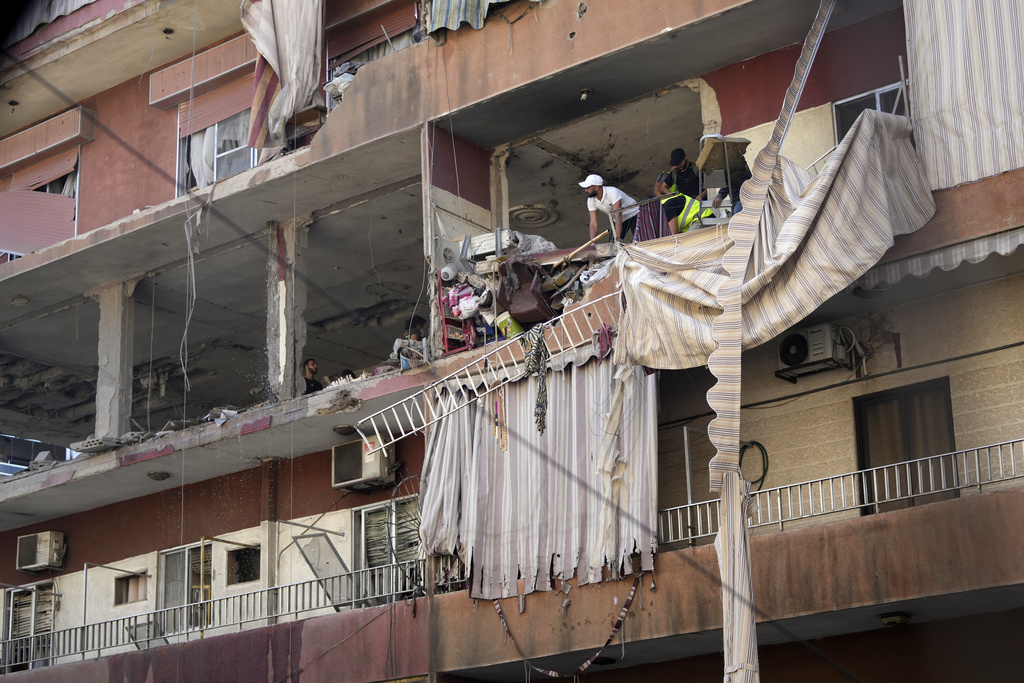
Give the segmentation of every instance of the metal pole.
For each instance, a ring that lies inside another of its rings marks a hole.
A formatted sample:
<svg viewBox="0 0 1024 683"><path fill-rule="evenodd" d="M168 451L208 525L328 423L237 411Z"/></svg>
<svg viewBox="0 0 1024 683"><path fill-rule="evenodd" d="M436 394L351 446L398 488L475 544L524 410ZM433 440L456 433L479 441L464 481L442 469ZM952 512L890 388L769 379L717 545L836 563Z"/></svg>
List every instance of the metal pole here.
<svg viewBox="0 0 1024 683"><path fill-rule="evenodd" d="M691 473L691 456L689 432L690 428L684 425L683 429L684 441L685 468L687 495L687 505L691 505L693 501L693 491Z"/></svg>
<svg viewBox="0 0 1024 683"><path fill-rule="evenodd" d="M88 591L88 569L91 563L87 562L84 564L83 571L84 575L83 582L84 586L83 591L83 619L82 624L83 630L87 622ZM83 642L83 660L84 658L84 644ZM83 641L84 639L84 630L83 632Z"/></svg>
<svg viewBox="0 0 1024 683"><path fill-rule="evenodd" d="M683 429L684 441L685 468L687 495L687 537L691 546L695 545L695 541L693 537L693 494L691 464L691 458L689 432L690 429L688 425L684 425Z"/></svg>

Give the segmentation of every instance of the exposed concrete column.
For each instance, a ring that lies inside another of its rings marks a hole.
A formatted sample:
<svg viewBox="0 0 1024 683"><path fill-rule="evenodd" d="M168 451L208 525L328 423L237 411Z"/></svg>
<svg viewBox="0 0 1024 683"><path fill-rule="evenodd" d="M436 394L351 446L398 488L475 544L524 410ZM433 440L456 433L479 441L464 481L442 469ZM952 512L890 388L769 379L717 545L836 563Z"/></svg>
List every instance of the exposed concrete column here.
<svg viewBox="0 0 1024 683"><path fill-rule="evenodd" d="M423 242L424 256L429 266L427 278L427 292L430 312L428 344L431 358L440 357L443 348L442 335L443 324L438 309L437 303L439 296L437 279L434 272L445 264L438 265L436 256L439 249L439 237L434 221L434 213L432 203L432 167L431 132L432 126L429 122L422 125L420 138L421 157Z"/></svg>
<svg viewBox="0 0 1024 683"><path fill-rule="evenodd" d="M126 281L96 292L92 295L98 302L100 307L96 401L95 431L96 437L118 437L129 431L132 402L132 372L135 307L133 296L136 281Z"/></svg>
<svg viewBox="0 0 1024 683"><path fill-rule="evenodd" d="M264 586L271 588L277 586L279 563L278 540L279 527L278 520L278 499L279 469L280 459L268 458L261 461L261 522L260 526L261 544L261 576ZM276 617L269 617L266 622L267 626L278 622Z"/></svg>
<svg viewBox="0 0 1024 683"><path fill-rule="evenodd" d="M267 337L268 385L272 393L280 399L293 398L301 393L302 372L299 365L306 340L306 328L304 315L307 299L307 291L305 277L308 227L311 222L311 215L281 225L273 221L268 223L269 231L268 283L267 298Z"/></svg>
<svg viewBox="0 0 1024 683"><path fill-rule="evenodd" d="M494 231L509 229L509 216L508 185L506 171L506 167L510 151L510 145L506 144L495 149L490 161L490 187L491 209L491 227Z"/></svg>
<svg viewBox="0 0 1024 683"><path fill-rule="evenodd" d="M262 490L261 501L261 521L277 522L278 518L278 482L279 460L274 458L267 458L261 462L261 486Z"/></svg>
<svg viewBox="0 0 1024 683"><path fill-rule="evenodd" d="M687 79L681 84L700 96L702 122L704 135L721 134L721 124L722 120L720 107L716 92L707 82L700 78Z"/></svg>

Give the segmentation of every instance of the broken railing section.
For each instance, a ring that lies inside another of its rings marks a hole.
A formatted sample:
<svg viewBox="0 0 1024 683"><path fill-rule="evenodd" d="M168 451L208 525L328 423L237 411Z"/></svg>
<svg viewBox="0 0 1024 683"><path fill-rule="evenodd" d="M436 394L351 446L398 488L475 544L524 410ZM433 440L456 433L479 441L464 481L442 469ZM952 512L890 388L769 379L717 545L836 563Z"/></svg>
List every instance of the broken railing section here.
<svg viewBox="0 0 1024 683"><path fill-rule="evenodd" d="M388 447L405 437L426 428L463 407L503 386L521 379L526 373L525 353L521 342L524 333L502 343L458 370L435 382L409 397L365 418L356 426L368 449L376 450ZM593 342L601 330L616 325L620 312L620 293L616 291L571 309L547 322L537 324L545 331L542 338L550 356L554 357ZM368 435L376 435L376 443L370 444Z"/></svg>

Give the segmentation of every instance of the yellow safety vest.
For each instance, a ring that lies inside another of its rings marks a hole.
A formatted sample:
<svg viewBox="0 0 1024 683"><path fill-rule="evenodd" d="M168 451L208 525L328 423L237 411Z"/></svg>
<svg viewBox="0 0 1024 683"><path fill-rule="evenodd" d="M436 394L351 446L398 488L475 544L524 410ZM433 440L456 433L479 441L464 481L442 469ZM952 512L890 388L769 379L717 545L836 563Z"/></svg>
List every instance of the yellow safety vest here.
<svg viewBox="0 0 1024 683"><path fill-rule="evenodd" d="M689 229L693 222L697 221L698 217L705 218L715 216L714 211L710 209L706 209L702 212L700 206L700 201L694 198L689 197L677 193L677 194L666 196L661 201L662 206L670 199L681 196L686 198L686 202L683 209L678 216L678 229L681 234Z"/></svg>

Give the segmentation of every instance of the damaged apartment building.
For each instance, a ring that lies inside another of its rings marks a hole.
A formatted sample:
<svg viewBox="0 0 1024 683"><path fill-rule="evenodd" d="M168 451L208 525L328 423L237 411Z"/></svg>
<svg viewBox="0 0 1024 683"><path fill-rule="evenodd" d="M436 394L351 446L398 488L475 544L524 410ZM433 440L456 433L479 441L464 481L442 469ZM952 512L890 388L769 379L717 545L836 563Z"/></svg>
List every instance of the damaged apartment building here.
<svg viewBox="0 0 1024 683"><path fill-rule="evenodd" d="M1013 637L1024 625L1024 553L1005 536L1024 522L1024 114L1024 11L1016 0L709 0L705 2L382 0L71 0L28 3L7 34L0 63L0 513L0 674L19 680L515 681L556 676L612 680L977 680L1012 676ZM653 190L680 147L699 187L692 216L670 229ZM591 241L587 190L615 187L640 203L636 229L621 243L603 235L617 223L601 212Z"/></svg>

